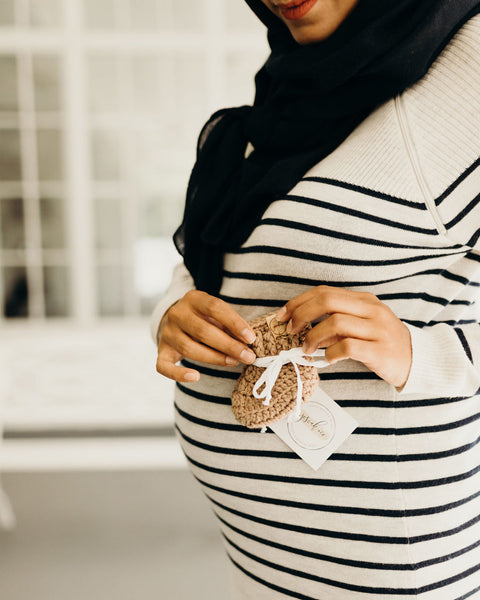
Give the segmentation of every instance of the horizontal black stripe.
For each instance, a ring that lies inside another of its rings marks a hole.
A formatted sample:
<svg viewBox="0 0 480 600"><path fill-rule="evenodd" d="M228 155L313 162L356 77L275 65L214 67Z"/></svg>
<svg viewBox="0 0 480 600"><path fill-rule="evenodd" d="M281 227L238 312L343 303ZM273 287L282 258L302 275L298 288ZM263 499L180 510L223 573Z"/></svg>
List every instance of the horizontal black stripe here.
<svg viewBox="0 0 480 600"><path fill-rule="evenodd" d="M229 545L245 556L258 563L276 570L298 577L337 588L344 589L351 591L378 594L394 594L409 595L417 591L413 588L386 588L363 586L338 581L297 570L265 559L257 555L257 556L250 553L236 544L223 533L223 536Z"/></svg>
<svg viewBox="0 0 480 600"><path fill-rule="evenodd" d="M280 299L274 299L254 298L248 297L246 298L234 297L230 295L220 294L217 296L227 303L239 306L253 306L260 307L262 306L277 309L288 302L288 298ZM417 327L433 326L439 324L445 324L450 326L476 324L480 324L476 319L444 320L440 321L436 320L425 321L402 318L403 321Z"/></svg>
<svg viewBox="0 0 480 600"><path fill-rule="evenodd" d="M341 371L328 373L321 371L321 379L329 380L332 379L339 380L337 379L354 380L374 380L383 381L377 374L371 371ZM240 372L232 373L228 373L222 370L216 371L215 369L202 366L184 359L181 362L182 366L196 369L201 373L208 376L217 377L234 380L238 379Z"/></svg>
<svg viewBox="0 0 480 600"><path fill-rule="evenodd" d="M435 199L435 203L438 207L462 182L480 166L480 157L473 163L437 198Z"/></svg>
<svg viewBox="0 0 480 600"><path fill-rule="evenodd" d="M335 400L342 408L356 407L360 408L371 407L383 408L387 409L394 408L401 409L416 408L430 406L436 406L458 402L472 399L472 396L460 396L458 397L444 397L423 399L405 400L401 400L397 399L393 401L385 400L365 400L361 399L353 400Z"/></svg>
<svg viewBox="0 0 480 600"><path fill-rule="evenodd" d="M480 412L457 421L433 425L414 427L397 428L373 427L357 427L352 435L383 435L394 436L415 435L427 433L432 433L456 429L475 422L480 419ZM258 431L258 429L251 429L235 424L226 424L198 418L184 412L177 405L177 409L182 416L188 420L204 426L216 429L223 429L233 431Z"/></svg>
<svg viewBox="0 0 480 600"><path fill-rule="evenodd" d="M280 482L284 483L324 487L352 488L353 489L382 489L386 490L407 489L421 489L442 486L466 480L477 475L480 471L480 465L466 472L437 479L402 482L378 481L365 481L322 479L318 478L314 479L302 477L264 473L259 473L236 470L230 470L207 465L195 460L185 453L187 460L193 465L205 471L227 476L247 479Z"/></svg>
<svg viewBox="0 0 480 600"><path fill-rule="evenodd" d="M207 402L220 405L226 406L231 405L231 397L224 397L214 396L210 394L201 393L195 390L188 388L181 384L182 383L177 382L177 386L184 394L197 399Z"/></svg>
<svg viewBox="0 0 480 600"><path fill-rule="evenodd" d="M436 246L412 245L397 243L387 240L383 240L376 238L365 237L360 235L347 233L342 231L329 229L307 223L300 222L287 219L271 218L264 218L259 222L259 226L275 226L311 233L317 235L321 235L330 238L339 239L365 245L372 246L375 248L381 247L430 251L438 250L442 251L449 250L453 250L462 248L464 252L468 250L461 244L453 244L449 246Z"/></svg>
<svg viewBox="0 0 480 600"><path fill-rule="evenodd" d="M290 459L296 459L297 457L296 453L292 451L271 451L258 449L226 447L222 446L217 446L198 441L185 434L177 424L175 427L182 439L191 445L207 451L226 455L247 456L262 458L269 457L269 458Z"/></svg>
<svg viewBox="0 0 480 600"><path fill-rule="evenodd" d="M251 430L239 424L222 423L208 420L193 416L187 413L178 407L178 403L175 403L175 407L178 413L184 418L196 424L204 426L209 428L227 431L242 432L242 433L249 432L259 432L260 428L255 430L251 429Z"/></svg>
<svg viewBox="0 0 480 600"><path fill-rule="evenodd" d="M314 176L305 176L300 181L321 183L357 192L367 196L385 200L390 202L420 210L427 210L426 206L422 203L411 201L362 186L331 178Z"/></svg>
<svg viewBox="0 0 480 600"><path fill-rule="evenodd" d="M285 500L278 498L270 498L263 495L256 495L229 489L208 483L194 475L198 482L202 485L213 490L227 495L241 498L255 502L318 512L324 512L338 514L348 514L372 516L398 518L424 516L436 514L449 511L464 505L480 497L480 491L460 500L441 505L418 509L385 509L367 508L355 506L343 506L307 503L299 501Z"/></svg>
<svg viewBox="0 0 480 600"><path fill-rule="evenodd" d="M216 506L225 511L236 516L258 524L277 529L289 531L319 537L352 541L358 541L390 545L408 545L410 542L410 538L403 536L398 536L378 535L338 531L300 525L296 525L284 522L280 522L249 514L223 504L206 494L207 498Z"/></svg>
<svg viewBox="0 0 480 600"><path fill-rule="evenodd" d="M264 545L297 555L342 565L375 570L402 571L412 571L449 561L459 557L479 547L480 545L480 540L468 546L450 554L426 560L416 563L399 563L375 562L361 561L336 557L315 552L284 545L266 538L259 537L242 529L236 527L224 519L214 510L217 519L227 527L241 536Z"/></svg>
<svg viewBox="0 0 480 600"><path fill-rule="evenodd" d="M472 281L457 274L449 272L445 269L429 269L405 275L378 280L370 281L361 280L361 281L346 280L340 281L329 281L278 274L255 272L235 272L224 270L222 275L226 278L235 279L241 279L257 281L266 281L284 283L290 283L296 285L304 285L312 287L322 284L329 285L334 287L355 288L367 288L367 290L371 287L418 277L426 275L437 275L446 279L460 283L465 286L480 287L480 283Z"/></svg>
<svg viewBox="0 0 480 600"><path fill-rule="evenodd" d="M338 531L309 527L282 522L278 522L254 515L249 514L227 506L215 500L210 495L206 494L210 501L217 506L225 511L250 521L273 528L291 531L304 534L325 537L333 539L342 539L352 541L364 541L372 543L376 543L392 545L405 545L412 544L449 537L470 528L480 522L480 514L456 527L444 531L410 537L406 536L393 536L366 534Z"/></svg>
<svg viewBox="0 0 480 600"><path fill-rule="evenodd" d="M371 427L357 428L352 435L394 435L398 436L409 435L414 435L428 433L432 433L451 430L470 424L480 419L480 413L478 413L469 417L453 422L435 425L417 427L397 428L379 428Z"/></svg>
<svg viewBox="0 0 480 600"><path fill-rule="evenodd" d="M476 447L480 442L480 437L474 441L459 447L443 451L415 454L391 454L333 453L328 460L333 461L358 462L394 463L399 462L414 462L430 460L436 460L458 455L469 451ZM284 459L297 459L297 453L290 451L271 451L256 449L220 446L209 444L195 440L182 432L178 425L175 426L183 439L190 444L208 451L227 455L263 457L268 457Z"/></svg>
<svg viewBox="0 0 480 600"><path fill-rule="evenodd" d="M337 404L343 408L380 408L388 410L395 408L399 409L418 408L430 406L438 406L471 400L477 396L470 396L447 397L443 397L423 399L403 400L398 399L394 400L369 400L364 398L354 399L341 399L336 400ZM341 373L324 373L318 378L324 381L333 380L350 380L348 379L361 380L375 379L382 380L378 376L374 377L369 377L370 373L361 372L357 373L339 372ZM191 397L208 401L221 405L226 405L231 404L231 397L219 397L200 393L190 389L177 382L177 387L185 394Z"/></svg>
<svg viewBox="0 0 480 600"><path fill-rule="evenodd" d="M284 304L288 303L288 299L275 299L247 298L243 298L233 297L226 295L222 294L218 294L218 297L222 300L228 303L233 304L240 306L251 306L273 308L280 308Z"/></svg>
<svg viewBox="0 0 480 600"><path fill-rule="evenodd" d="M372 197L384 200L404 206L420 210L427 210L426 206L422 203L415 202L387 194L358 185L330 178L311 176L306 176L301 179L301 181L322 183L333 186L353 191Z"/></svg>
<svg viewBox="0 0 480 600"><path fill-rule="evenodd" d="M287 194L284 198L287 200L330 210L336 213L341 213L353 217L357 217L364 220L382 224L389 227L428 235L436 236L438 233L436 229L416 227L412 225L400 223L354 209L350 207L344 207L337 204L333 204L322 200L314 199L298 195Z"/></svg>
<svg viewBox="0 0 480 600"><path fill-rule="evenodd" d="M314 581L342 589L347 589L351 591L362 592L371 594L398 595L415 595L424 593L445 587L466 578L480 570L480 565L476 565L456 575L434 583L417 588L386 588L363 586L336 581L304 572L281 565L272 562L257 556L253 555L235 544L224 535L230 545L238 551L254 561L276 570L287 573L291 575Z"/></svg>
<svg viewBox="0 0 480 600"><path fill-rule="evenodd" d="M227 555L233 565L246 575L258 583L268 588L281 593L287 596L289 596L298 600L318 600L318 598L313 598L287 589L262 579L250 572L233 559L231 555L227 552ZM480 585L472 591L455 600L465 600L473 595L477 591L480 589ZM413 594L408 593L402 595L413 595L417 598L417 592L422 593L430 590L424 587L413 591ZM471 568L464 578L462 575L461 580L480 569L480 567ZM394 591L393 593L401 595L398 591ZM449 581L448 583L453 583L453 581Z"/></svg>
<svg viewBox="0 0 480 600"><path fill-rule="evenodd" d="M457 252L450 252L432 255L418 255L393 259L365 260L367 259L352 259L343 257L326 255L309 252L288 247L261 245L254 245L250 246L243 246L237 250L231 251L231 254L265 254L297 258L302 260L330 264L335 264L345 266L360 266L364 268L379 266L404 265L426 260L432 260L464 254L464 250Z"/></svg>
<svg viewBox="0 0 480 600"><path fill-rule="evenodd" d="M410 324L421 328L426 327L443 324L448 325L453 327L459 325L474 325L472 324L480 325L480 323L475 319L446 320L439 321L435 320L431 320L427 323L423 321L417 320L413 320L404 318L403 321Z"/></svg>
<svg viewBox="0 0 480 600"><path fill-rule="evenodd" d="M455 299L451 300L441 297L432 295L425 292L398 292L396 293L377 294L377 296L381 301L390 300L411 300L415 299L422 300L428 303L437 304L442 306L453 305L471 306L474 302L466 300L459 300Z"/></svg>
<svg viewBox="0 0 480 600"><path fill-rule="evenodd" d="M434 452L410 454L400 454L396 455L382 454L351 454L335 453L330 456L328 460L341 460L351 462L409 462L414 462L432 460L437 460L459 455L469 451L478 446L480 442L480 437L468 444L442 451Z"/></svg>
<svg viewBox="0 0 480 600"><path fill-rule="evenodd" d="M332 287L345 287L343 281L341 286L336 281L334 286L330 283L326 284L322 281L318 280L299 278L291 276L286 276L257 273L235 273L224 271L225 278L267 281L281 283L289 283L297 285L307 285L311 287L315 287L319 285L328 285ZM431 295L425 292L398 292L394 293L378 293L377 296L381 301L392 300L398 300L417 299L422 300L428 303L438 304L444 307L451 305L471 306L475 302L467 300L449 299ZM287 300L277 299L276 305L281 306ZM368 285L373 285L381 283L391 282L393 280L387 280L380 282L374 282ZM407 278L407 276L399 278L395 278L393 281Z"/></svg>
<svg viewBox="0 0 480 600"><path fill-rule="evenodd" d="M192 368L199 371L201 373L209 376L218 377L231 380L235 380L239 378L240 372L234 372L225 370L220 366L216 369L207 367L201 363L192 362L186 359L182 359L181 362L182 366L189 368Z"/></svg>

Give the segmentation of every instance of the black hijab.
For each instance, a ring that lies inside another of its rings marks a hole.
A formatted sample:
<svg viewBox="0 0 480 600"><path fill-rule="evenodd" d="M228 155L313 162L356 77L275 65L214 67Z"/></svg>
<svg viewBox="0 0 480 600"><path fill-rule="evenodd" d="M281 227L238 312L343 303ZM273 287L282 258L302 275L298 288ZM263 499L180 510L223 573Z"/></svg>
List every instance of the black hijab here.
<svg viewBox="0 0 480 600"><path fill-rule="evenodd" d="M307 171L331 152L379 105L398 94L421 78L461 25L480 10L480 0L361 0L332 35L324 41L301 45L294 40L286 25L259 0L245 0L267 29L271 54L255 77L256 92L253 106L247 105L216 111L203 127L198 138L197 157L188 184L183 222L174 234L174 242L194 280L196 288L215 295L221 287L224 252L238 249L256 226L270 203L288 193ZM249 140L255 150L245 159L244 155Z"/></svg>

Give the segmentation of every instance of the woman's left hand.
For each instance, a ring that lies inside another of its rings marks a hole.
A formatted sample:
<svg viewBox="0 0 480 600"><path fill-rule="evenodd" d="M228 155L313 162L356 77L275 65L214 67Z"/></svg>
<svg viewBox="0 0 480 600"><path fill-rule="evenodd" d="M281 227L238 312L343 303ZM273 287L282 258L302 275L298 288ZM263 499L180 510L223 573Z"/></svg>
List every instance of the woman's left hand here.
<svg viewBox="0 0 480 600"><path fill-rule="evenodd" d="M361 362L387 382L396 387L403 387L407 380L412 360L410 333L406 326L385 303L381 302L374 294L367 292L360 292L324 285L320 285L290 300L277 314L277 319L282 322L289 321L287 328L288 333L298 333L306 324L324 317L322 321L313 327L306 336L303 347L305 353L310 354L318 348L325 348L325 358L332 364L337 361L349 358Z"/></svg>

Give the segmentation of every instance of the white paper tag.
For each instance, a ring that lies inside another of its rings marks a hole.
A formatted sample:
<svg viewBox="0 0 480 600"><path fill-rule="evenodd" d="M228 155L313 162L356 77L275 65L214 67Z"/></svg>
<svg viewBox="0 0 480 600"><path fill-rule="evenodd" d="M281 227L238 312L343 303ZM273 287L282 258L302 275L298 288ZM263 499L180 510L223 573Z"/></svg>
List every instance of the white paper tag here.
<svg viewBox="0 0 480 600"><path fill-rule="evenodd" d="M313 469L317 470L358 426L357 422L329 396L318 386L311 399L303 405L299 420L288 421L288 417L267 426L273 431Z"/></svg>

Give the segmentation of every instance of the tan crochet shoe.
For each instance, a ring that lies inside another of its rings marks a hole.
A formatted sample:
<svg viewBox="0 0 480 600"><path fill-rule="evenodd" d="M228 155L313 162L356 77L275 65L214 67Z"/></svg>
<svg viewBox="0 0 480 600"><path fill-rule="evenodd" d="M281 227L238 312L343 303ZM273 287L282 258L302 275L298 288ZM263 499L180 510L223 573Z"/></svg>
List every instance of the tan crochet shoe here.
<svg viewBox="0 0 480 600"><path fill-rule="evenodd" d="M246 365L236 383L232 396L232 409L237 420L243 425L252 429L264 427L269 424L279 420L294 410L296 404L297 384L297 378L294 366L290 363L282 366L272 392L272 397L269 405L265 406L262 401L253 396L253 388L264 371L263 368L252 365ZM274 318L276 311L255 319L249 323L257 336L255 340L250 346L258 358L262 357L278 355L280 351L302 346L306 334L312 328L309 323L299 334L289 335L286 331L286 323L280 323ZM302 402L306 402L311 397L318 382L318 373L316 367L298 365L298 367L303 385Z"/></svg>

